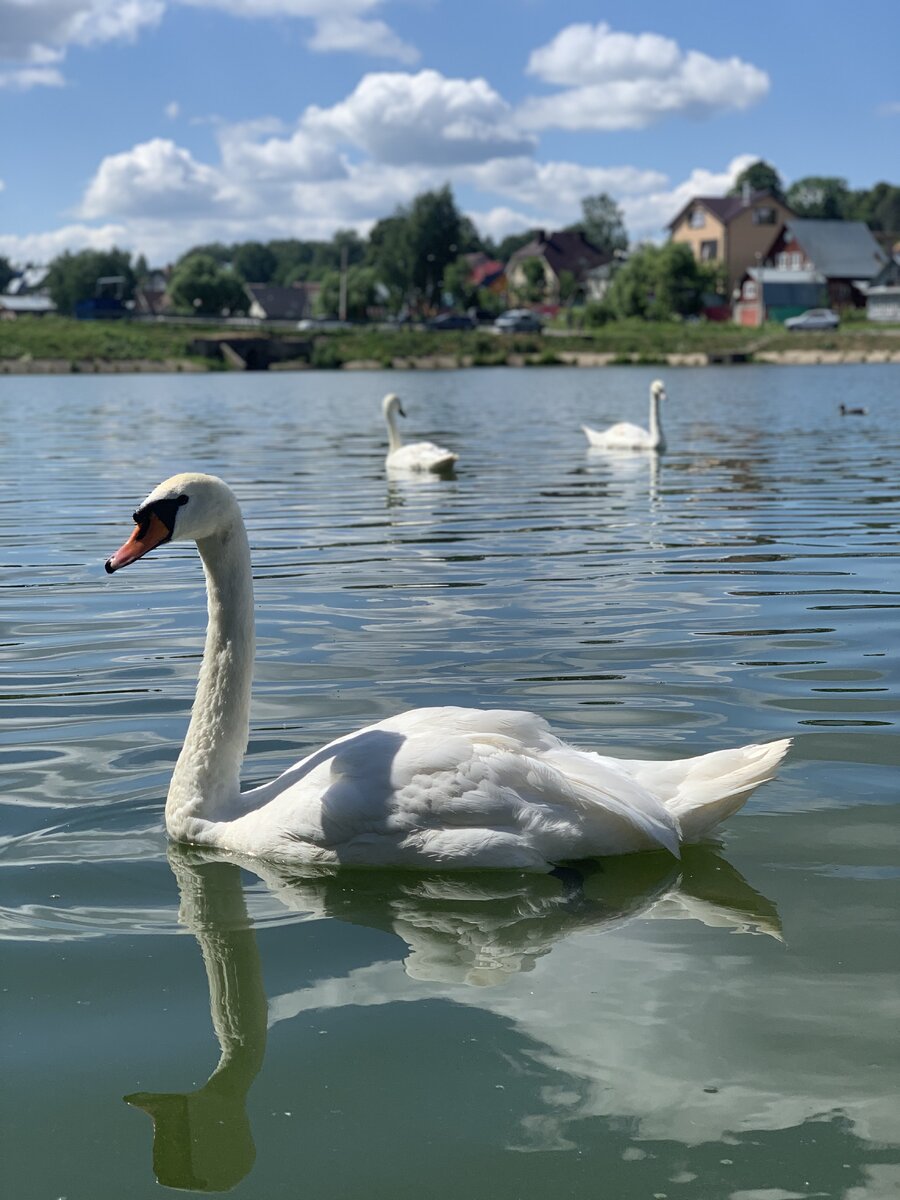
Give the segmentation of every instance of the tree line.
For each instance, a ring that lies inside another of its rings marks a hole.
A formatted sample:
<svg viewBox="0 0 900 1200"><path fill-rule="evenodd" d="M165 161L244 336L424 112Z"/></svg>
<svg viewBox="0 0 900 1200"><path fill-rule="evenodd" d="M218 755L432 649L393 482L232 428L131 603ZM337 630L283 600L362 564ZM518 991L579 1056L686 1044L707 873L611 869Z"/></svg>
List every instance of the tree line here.
<svg viewBox="0 0 900 1200"><path fill-rule="evenodd" d="M478 251L502 263L534 237L534 230L511 235L498 242L479 234L472 221L458 210L450 186L424 192L373 225L366 239L352 230L338 230L330 240L275 239L268 242L208 243L189 248L173 265L166 287L175 310L203 315L241 314L247 311L246 283L286 285L308 282L320 284L319 307L324 315L338 311L342 273L346 282L347 315L361 319L375 306L391 312L426 313L448 302L459 308L479 307L496 312L505 299L472 285L469 255ZM594 321L621 316L641 316L652 319L699 312L704 294L721 290L722 282L715 267L697 263L686 247L645 245L634 249L614 278L604 306L591 310ZM883 182L855 192L839 177L806 176L785 188L776 170L759 160L737 178L733 191L738 194L745 185L778 194L798 216L866 221L875 230L900 230L900 188ZM60 313L73 313L79 301L95 296L99 279L118 276L118 293L127 301L151 274L146 259L116 248L62 254L51 262L46 285ZM608 258L625 258L628 242L622 211L611 197L603 193L583 198L581 219L566 228L579 231ZM536 261L533 282L526 267L529 300L539 300L544 277ZM571 303L579 296L575 277L561 279L561 301ZM15 271L0 257L0 288L5 287Z"/></svg>

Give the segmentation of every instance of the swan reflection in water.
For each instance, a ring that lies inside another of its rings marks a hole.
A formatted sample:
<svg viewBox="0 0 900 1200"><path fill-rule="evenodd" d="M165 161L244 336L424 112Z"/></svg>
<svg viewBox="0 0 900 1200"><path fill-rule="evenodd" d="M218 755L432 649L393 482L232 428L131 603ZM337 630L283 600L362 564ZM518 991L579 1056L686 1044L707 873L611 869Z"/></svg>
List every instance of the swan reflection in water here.
<svg viewBox="0 0 900 1200"><path fill-rule="evenodd" d="M134 1093L124 1099L147 1112L154 1121L153 1166L158 1182L169 1187L211 1192L229 1190L249 1173L256 1153L244 1102L263 1061L270 1015L256 939L243 894L240 866L257 874L284 905L297 911L396 933L410 949L403 966L407 976L423 982L492 988L529 969L560 940L580 929L608 932L636 918L694 918L708 925L781 937L775 906L757 892L710 846L688 847L680 865L664 853L620 857L586 865L564 877L503 872L469 872L457 875L332 869L300 874L291 868L173 845L168 852L181 896L179 919L200 944L208 979L212 1022L221 1052L217 1066L203 1087L188 1093Z"/></svg>

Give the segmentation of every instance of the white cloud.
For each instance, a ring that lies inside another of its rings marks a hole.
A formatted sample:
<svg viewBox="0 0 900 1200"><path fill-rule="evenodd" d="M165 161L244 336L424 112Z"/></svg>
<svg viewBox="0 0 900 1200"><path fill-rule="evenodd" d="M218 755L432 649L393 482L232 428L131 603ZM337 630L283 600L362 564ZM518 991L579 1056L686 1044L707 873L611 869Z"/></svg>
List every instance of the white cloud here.
<svg viewBox="0 0 900 1200"><path fill-rule="evenodd" d="M681 182L674 187L648 191L643 194L624 197L621 204L632 240L649 238L658 240L664 235L667 224L692 197L699 195L716 196L724 195L734 183L740 173L760 158L754 154L743 154L733 158L724 171L714 172L704 168L696 168Z"/></svg>
<svg viewBox="0 0 900 1200"><path fill-rule="evenodd" d="M641 193L663 186L667 177L656 171L627 167L590 167L568 162L538 162L530 158L518 157L510 159L497 159L469 168L465 175L481 190L505 196L538 209L545 215L552 214L559 223L570 223L580 213L580 199L586 195L607 192L616 197Z"/></svg>
<svg viewBox="0 0 900 1200"><path fill-rule="evenodd" d="M769 79L765 71L738 58L714 59L696 50L684 52L673 40L654 34L632 34L614 32L603 21L597 25L581 24L565 27L550 43L532 52L527 71L548 83L566 85L566 90L549 96L530 98L523 103L518 114L522 127L532 129L551 128L605 130L640 129L667 116L705 117L721 111L746 108L760 100L769 90Z"/></svg>
<svg viewBox="0 0 900 1200"><path fill-rule="evenodd" d="M303 118L305 128L324 137L351 143L378 161L396 165L414 163L439 166L484 161L499 156L527 153L534 149L534 138L516 128L510 105L483 79L450 79L431 69L416 73L376 73L365 75L348 98L329 109L309 108Z"/></svg>
<svg viewBox="0 0 900 1200"><path fill-rule="evenodd" d="M220 127L218 135L223 171L240 185L247 183L323 181L337 178L345 173L345 167L335 147L322 137L317 137L298 126L289 136L279 137L281 122L269 120Z"/></svg>
<svg viewBox="0 0 900 1200"><path fill-rule="evenodd" d="M7 64L0 72L0 86L26 88L37 86L58 86L64 81L59 67L69 46L87 46L115 40L133 41L144 27L157 24L165 9L164 0L32 0L24 4L19 0L0 0L0 60Z"/></svg>
<svg viewBox="0 0 900 1200"><path fill-rule="evenodd" d="M180 5L213 9L246 19L301 19L314 24L309 46L316 51L351 51L411 63L419 57L416 49L398 37L383 21L371 18L371 13L382 5L383 0L0 0L0 88L23 90L35 86L60 86L64 81L60 67L70 46L88 46L119 40L134 41L145 28L158 24L169 7Z"/></svg>
<svg viewBox="0 0 900 1200"><path fill-rule="evenodd" d="M112 224L97 227L81 224L70 224L48 232L22 235L0 234L0 255L21 266L27 263L45 264L65 251L77 251L85 249L108 249L114 246L127 247L131 245L131 231L122 225Z"/></svg>
<svg viewBox="0 0 900 1200"><path fill-rule="evenodd" d="M408 64L418 61L420 55L417 49L400 38L382 20L365 20L354 16L320 17L315 31L308 43L310 49L319 52L329 52L338 51L364 53L375 57L395 59Z"/></svg>
<svg viewBox="0 0 900 1200"><path fill-rule="evenodd" d="M166 117L172 120L177 119L180 114L180 104L176 101L171 101L166 105L164 110Z"/></svg>
<svg viewBox="0 0 900 1200"><path fill-rule="evenodd" d="M223 183L217 171L195 160L189 152L168 139L157 138L135 146L131 150L104 158L85 194L79 213L84 218L124 217L153 215L166 220L186 214L212 212L223 198Z"/></svg>
<svg viewBox="0 0 900 1200"><path fill-rule="evenodd" d="M900 101L895 101L891 102L887 102L879 106L877 110L878 114L882 116L900 116Z"/></svg>

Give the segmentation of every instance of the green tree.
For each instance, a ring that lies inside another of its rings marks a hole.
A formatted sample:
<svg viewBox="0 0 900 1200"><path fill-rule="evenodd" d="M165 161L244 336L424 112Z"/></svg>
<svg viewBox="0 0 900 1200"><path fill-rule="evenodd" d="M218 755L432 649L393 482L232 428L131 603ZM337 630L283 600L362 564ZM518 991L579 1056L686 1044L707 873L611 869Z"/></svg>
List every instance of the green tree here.
<svg viewBox="0 0 900 1200"><path fill-rule="evenodd" d="M236 246L233 254L232 263L233 270L245 283L268 283L272 281L278 264L276 256L269 246L250 241Z"/></svg>
<svg viewBox="0 0 900 1200"><path fill-rule="evenodd" d="M241 282L233 272L224 269L209 255L195 254L179 263L173 274L169 290L174 303L180 309L204 315L216 315L246 311L247 301Z"/></svg>
<svg viewBox="0 0 900 1200"><path fill-rule="evenodd" d="M126 300L133 296L135 278L129 252L114 248L108 251L87 250L76 253L65 252L50 263L47 279L47 284L50 294L60 313L72 315L80 301L92 298L97 294L99 278L122 275L124 282L121 299Z"/></svg>
<svg viewBox="0 0 900 1200"><path fill-rule="evenodd" d="M611 259L617 251L627 250L628 242L622 210L606 192L582 198L582 220L569 228L582 231L589 242L598 250Z"/></svg>
<svg viewBox="0 0 900 1200"><path fill-rule="evenodd" d="M476 304L478 296L478 288L471 282L472 274L472 268L465 255L461 254L445 268L443 279L444 293L452 298L453 305L458 308L466 309Z"/></svg>
<svg viewBox="0 0 900 1200"><path fill-rule="evenodd" d="M413 251L409 235L408 220L405 210L399 209L394 215L377 221L370 231L367 257L369 264L374 267L378 279L388 289L394 309L412 302Z"/></svg>
<svg viewBox="0 0 900 1200"><path fill-rule="evenodd" d="M15 275L15 271L7 258L0 256L0 291L4 291L11 280Z"/></svg>
<svg viewBox="0 0 900 1200"><path fill-rule="evenodd" d="M619 317L640 317L652 320L665 320L677 316L695 315L701 311L703 294L714 289L715 273L697 262L690 248L682 243L669 243L663 246L646 245L634 252L613 278L607 297L609 308Z"/></svg>
<svg viewBox="0 0 900 1200"><path fill-rule="evenodd" d="M349 267L347 273L347 316L353 319L365 319L369 310L376 302L377 275L373 267L356 264ZM332 271L325 274L317 303L318 312L322 315L329 316L338 313L340 298L340 271Z"/></svg>
<svg viewBox="0 0 900 1200"><path fill-rule="evenodd" d="M845 178L836 177L807 176L795 181L788 190L786 198L788 205L799 218L845 219L849 217L852 209L852 197Z"/></svg>
<svg viewBox="0 0 900 1200"><path fill-rule="evenodd" d="M184 252L176 262L177 267L186 260L197 255L201 255L212 258L218 265L225 266L231 263L236 247L218 242L196 245Z"/></svg>
<svg viewBox="0 0 900 1200"><path fill-rule="evenodd" d="M413 264L412 281L414 292L426 305L433 306L440 301L444 269L457 258L462 232L461 219L448 184L440 190L422 193L413 200L409 213L409 238Z"/></svg>
<svg viewBox="0 0 900 1200"><path fill-rule="evenodd" d="M524 260L520 266L525 277L525 297L532 302L538 302L544 298L547 288L547 278L543 259L532 257Z"/></svg>
<svg viewBox="0 0 900 1200"><path fill-rule="evenodd" d="M376 269L379 279L388 289L395 305L406 304L426 308L435 306L441 298L445 269L455 261L462 249L464 236L471 237L472 227L466 225L456 207L449 184L440 189L419 194L408 208L398 208L392 216L376 223L369 237L369 261Z"/></svg>
<svg viewBox="0 0 900 1200"><path fill-rule="evenodd" d="M871 189L852 192L851 215L852 219L865 221L873 230L895 232L900 231L900 187L883 182L879 182Z"/></svg>
<svg viewBox="0 0 900 1200"><path fill-rule="evenodd" d="M783 198L783 187L781 179L776 169L761 159L747 166L738 176L728 194L735 195L740 195L746 182L753 191L769 191L779 198Z"/></svg>

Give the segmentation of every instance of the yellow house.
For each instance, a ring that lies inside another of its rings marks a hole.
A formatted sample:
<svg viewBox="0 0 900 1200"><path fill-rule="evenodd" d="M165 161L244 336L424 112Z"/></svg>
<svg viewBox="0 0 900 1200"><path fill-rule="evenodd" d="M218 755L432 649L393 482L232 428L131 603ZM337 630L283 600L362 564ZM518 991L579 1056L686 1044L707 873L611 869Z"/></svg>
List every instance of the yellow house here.
<svg viewBox="0 0 900 1200"><path fill-rule="evenodd" d="M777 232L794 215L784 202L769 191L752 192L746 187L740 195L720 197L695 197L686 204L669 224L671 242L689 244L697 261L725 266L729 298L748 268L757 267L769 249Z"/></svg>

